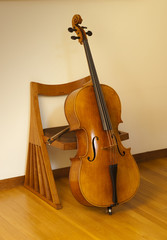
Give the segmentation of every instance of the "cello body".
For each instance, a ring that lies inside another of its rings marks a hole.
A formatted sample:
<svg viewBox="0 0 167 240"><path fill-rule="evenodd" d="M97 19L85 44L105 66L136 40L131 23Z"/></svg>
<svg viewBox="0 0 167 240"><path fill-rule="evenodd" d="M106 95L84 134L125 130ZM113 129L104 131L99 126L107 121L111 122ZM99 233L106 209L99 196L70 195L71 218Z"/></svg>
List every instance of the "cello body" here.
<svg viewBox="0 0 167 240"><path fill-rule="evenodd" d="M92 85L88 85L71 93L67 98L65 104L65 114L70 126L70 130L76 132L78 149L75 157L71 159L72 165L71 163L69 179L71 190L75 198L82 204L88 206L94 205L92 206L104 207L113 206L127 201L132 198L135 194L139 185L139 179L140 179L138 167L134 159L130 153L130 149L125 149L121 142L118 130L118 125L122 122L121 117L121 105L119 97L115 91L115 90L110 87L105 85L101 85L102 90L108 110L112 126L112 135L114 138L112 142L109 141L108 132L104 130L101 120L97 104L94 90ZM111 166L117 166L115 180L111 175L115 173L110 170ZM113 195L116 191L116 200L113 200Z"/></svg>

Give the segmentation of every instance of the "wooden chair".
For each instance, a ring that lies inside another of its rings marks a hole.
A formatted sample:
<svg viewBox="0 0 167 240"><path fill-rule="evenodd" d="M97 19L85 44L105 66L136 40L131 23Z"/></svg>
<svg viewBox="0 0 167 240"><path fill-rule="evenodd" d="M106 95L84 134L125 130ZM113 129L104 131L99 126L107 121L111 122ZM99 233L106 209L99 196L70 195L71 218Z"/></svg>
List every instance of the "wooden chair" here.
<svg viewBox="0 0 167 240"><path fill-rule="evenodd" d="M67 132L54 141L49 141L54 139L54 135L64 130L68 129L68 126L64 126L51 128L43 129L42 124L39 105L38 97L39 95L48 96L59 96L66 95L70 94L74 90L79 88L90 81L90 76L84 78L77 81L59 85L49 85L32 82L30 83L31 99L30 123L29 144L28 150L27 163L24 186L39 197L55 208L58 209L62 208L59 198L49 158L46 145L51 145L57 148L64 150L71 150L77 148L77 144L75 134L74 132ZM128 133L120 132L121 140L129 139ZM56 118L55 123L56 125Z"/></svg>

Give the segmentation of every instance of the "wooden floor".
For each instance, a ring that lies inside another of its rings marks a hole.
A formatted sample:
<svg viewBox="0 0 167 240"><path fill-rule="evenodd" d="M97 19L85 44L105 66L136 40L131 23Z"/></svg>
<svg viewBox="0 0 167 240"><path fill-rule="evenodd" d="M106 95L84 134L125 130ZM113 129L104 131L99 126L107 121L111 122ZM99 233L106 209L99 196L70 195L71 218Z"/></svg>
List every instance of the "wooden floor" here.
<svg viewBox="0 0 167 240"><path fill-rule="evenodd" d="M105 213L105 209L90 207L85 207L79 204L73 197L70 191L67 177L56 181L63 206L63 209L57 210L48 205L23 187L21 186L8 190L4 190L0 192L0 240L58 240L76 240L74 239L89 240L95 239L102 240L127 240L167 240L167 158L163 158L144 162L139 164L141 175L141 182L139 190L134 198L128 202L113 209L113 215L110 216Z"/></svg>

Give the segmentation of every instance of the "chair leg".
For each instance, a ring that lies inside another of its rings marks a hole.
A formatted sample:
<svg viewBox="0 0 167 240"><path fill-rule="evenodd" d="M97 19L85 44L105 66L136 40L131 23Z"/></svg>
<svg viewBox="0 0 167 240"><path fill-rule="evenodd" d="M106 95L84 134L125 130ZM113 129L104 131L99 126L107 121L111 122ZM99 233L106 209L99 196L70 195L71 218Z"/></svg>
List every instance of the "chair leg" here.
<svg viewBox="0 0 167 240"><path fill-rule="evenodd" d="M52 171L49 158L46 147L46 145L40 146L35 144L29 143L28 156L27 161L27 165L24 186L32 192L52 206L57 209L61 209L61 206L58 195L55 182Z"/></svg>

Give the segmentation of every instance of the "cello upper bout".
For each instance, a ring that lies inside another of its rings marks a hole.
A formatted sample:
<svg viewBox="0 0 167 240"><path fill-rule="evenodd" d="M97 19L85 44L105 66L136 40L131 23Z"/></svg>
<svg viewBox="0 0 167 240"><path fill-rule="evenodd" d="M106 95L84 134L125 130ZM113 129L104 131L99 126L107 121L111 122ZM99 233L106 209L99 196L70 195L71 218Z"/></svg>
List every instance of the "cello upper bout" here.
<svg viewBox="0 0 167 240"><path fill-rule="evenodd" d="M113 129L118 128L118 124L123 122L121 118L121 102L119 97L117 93L113 88L103 84L101 84L102 88L102 89L107 106L110 117L112 124Z"/></svg>
<svg viewBox="0 0 167 240"><path fill-rule="evenodd" d="M76 99L78 94L81 89L78 89L74 91L68 95L65 101L64 109L66 118L70 125L70 130L73 131L71 130L76 130L80 128L80 122L77 117L75 105Z"/></svg>

